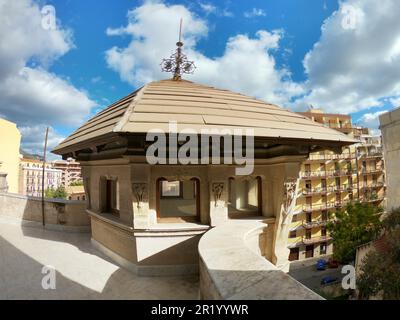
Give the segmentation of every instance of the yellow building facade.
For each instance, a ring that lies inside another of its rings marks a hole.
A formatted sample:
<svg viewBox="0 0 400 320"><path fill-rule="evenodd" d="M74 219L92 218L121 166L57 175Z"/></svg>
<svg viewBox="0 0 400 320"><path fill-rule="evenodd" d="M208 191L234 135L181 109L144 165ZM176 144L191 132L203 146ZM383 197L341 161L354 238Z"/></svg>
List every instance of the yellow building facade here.
<svg viewBox="0 0 400 320"><path fill-rule="evenodd" d="M5 173L8 188L8 192L13 193L17 193L19 184L19 163L20 147L21 135L15 123L8 121L4 119L0 119L0 172Z"/></svg>
<svg viewBox="0 0 400 320"><path fill-rule="evenodd" d="M384 169L384 162L380 137L371 136L368 129L356 127L352 125L350 116L337 114L326 114L314 109L302 114L317 122L345 133L357 139L359 143L346 147L340 155L332 152L319 152L310 154L309 158L302 164L300 174L299 191L295 211L289 232L288 247L290 251L289 259L292 261L321 256L333 253L332 240L325 225L335 216L335 211L340 209L351 201L368 202L377 205L382 205L385 199L386 189Z"/></svg>

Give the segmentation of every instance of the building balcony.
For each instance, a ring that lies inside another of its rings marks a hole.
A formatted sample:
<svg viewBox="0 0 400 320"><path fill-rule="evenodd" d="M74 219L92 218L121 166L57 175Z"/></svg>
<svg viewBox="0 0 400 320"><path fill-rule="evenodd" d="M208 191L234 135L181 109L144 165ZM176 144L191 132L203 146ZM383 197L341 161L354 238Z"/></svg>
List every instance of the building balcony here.
<svg viewBox="0 0 400 320"><path fill-rule="evenodd" d="M385 199L385 195L379 195L375 196L373 195L371 196L365 196L362 198L362 202L366 202L371 203L383 201Z"/></svg>
<svg viewBox="0 0 400 320"><path fill-rule="evenodd" d="M356 154L354 153L347 153L343 154L316 154L310 155L308 159L306 161L312 162L313 161L319 161L323 160L327 161L332 160L343 160L354 159L356 158Z"/></svg>
<svg viewBox="0 0 400 320"><path fill-rule="evenodd" d="M382 151L374 151L366 152L363 151L359 152L359 157L362 158L379 158L383 157L383 155Z"/></svg>
<svg viewBox="0 0 400 320"><path fill-rule="evenodd" d="M315 211L324 210L332 208L335 208L335 202L327 202L329 203L317 204L307 204L302 206L302 211L305 212L311 212Z"/></svg>
<svg viewBox="0 0 400 320"><path fill-rule="evenodd" d="M337 169L339 170L334 170L326 171L326 176L331 177L347 176L351 176L352 175L357 174L357 170L349 169Z"/></svg>
<svg viewBox="0 0 400 320"><path fill-rule="evenodd" d="M367 189L380 188L385 186L385 182L378 181L380 182L375 182L368 184L364 184L360 185L360 189Z"/></svg>
<svg viewBox="0 0 400 320"><path fill-rule="evenodd" d="M305 195L322 194L329 192L327 187L319 187L317 188L303 188L302 190L302 194Z"/></svg>
<svg viewBox="0 0 400 320"><path fill-rule="evenodd" d="M319 178L334 177L347 176L351 176L357 174L357 170L350 169L346 169L342 170L331 170L325 171L327 170L315 171L304 171L300 173L300 177L303 179Z"/></svg>
<svg viewBox="0 0 400 320"><path fill-rule="evenodd" d="M306 178L312 178L325 177L326 175L326 171L305 171L300 173L301 178L305 179Z"/></svg>
<svg viewBox="0 0 400 320"><path fill-rule="evenodd" d="M326 236L319 236L307 238L308 237L302 237L302 241L301 242L305 245L318 244L316 243L326 242L333 239L332 238L331 236L324 235Z"/></svg>
<svg viewBox="0 0 400 320"><path fill-rule="evenodd" d="M302 227L305 229L310 229L314 227L317 227L326 226L328 222L328 220L325 220L319 219L317 220L307 221L303 221L302 223Z"/></svg>
<svg viewBox="0 0 400 320"><path fill-rule="evenodd" d="M368 174L379 173L383 173L384 168L380 167L376 167L378 168L361 168L361 174Z"/></svg>

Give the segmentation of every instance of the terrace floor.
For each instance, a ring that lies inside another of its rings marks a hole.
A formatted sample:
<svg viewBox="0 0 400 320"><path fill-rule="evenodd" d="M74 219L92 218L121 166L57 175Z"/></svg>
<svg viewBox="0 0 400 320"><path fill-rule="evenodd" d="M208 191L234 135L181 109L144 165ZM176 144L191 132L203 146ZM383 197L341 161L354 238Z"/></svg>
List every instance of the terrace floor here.
<svg viewBox="0 0 400 320"><path fill-rule="evenodd" d="M93 248L90 242L90 234L84 233L69 233L46 230L34 227L22 227L19 222L1 218L0 223L0 299L158 299L198 299L198 276L166 277L139 277L115 264L108 258ZM42 279L47 275L42 273L42 269L45 265L54 267L56 271L56 289L42 289Z"/></svg>

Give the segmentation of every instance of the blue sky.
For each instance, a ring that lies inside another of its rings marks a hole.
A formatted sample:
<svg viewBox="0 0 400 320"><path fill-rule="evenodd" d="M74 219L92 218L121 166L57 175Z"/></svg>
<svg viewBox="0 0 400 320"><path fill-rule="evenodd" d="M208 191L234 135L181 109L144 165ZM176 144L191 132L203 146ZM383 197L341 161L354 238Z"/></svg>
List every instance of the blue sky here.
<svg viewBox="0 0 400 320"><path fill-rule="evenodd" d="M196 73L188 79L248 94L296 111L303 110L311 104L328 112L349 113L357 123L377 128L379 114L398 105L400 94L400 24L396 16L400 13L399 1L391 0L376 1L368 0L294 0L272 1L112 1L76 0L50 1L21 0L18 4L7 3L0 14L10 22L1 28L0 37L10 46L0 49L0 81L0 93L4 99L0 104L0 115L17 123L23 135L23 147L33 153L41 149L41 135L45 126L51 126L51 146L55 145L100 109L127 94L145 82L170 77L160 72L159 62L174 50L180 17L184 18L184 32L185 52L197 65ZM51 31L40 29L41 9L46 5L52 5L56 9L57 29ZM18 85L22 90L13 90Z"/></svg>

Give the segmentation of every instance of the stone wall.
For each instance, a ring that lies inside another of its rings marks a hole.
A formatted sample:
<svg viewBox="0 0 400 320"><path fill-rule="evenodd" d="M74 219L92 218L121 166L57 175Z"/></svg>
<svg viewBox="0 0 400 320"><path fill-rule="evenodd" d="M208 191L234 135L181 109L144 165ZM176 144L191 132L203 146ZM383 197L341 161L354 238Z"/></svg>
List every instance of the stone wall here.
<svg viewBox="0 0 400 320"><path fill-rule="evenodd" d="M400 153L400 109L397 109L383 114L379 117L380 123L380 127L382 134L382 138L384 154L386 174L387 192L387 209L390 210L394 208L400 207L400 169L399 165Z"/></svg>
<svg viewBox="0 0 400 320"><path fill-rule="evenodd" d="M53 227L66 230L66 229L87 231L90 229L90 221L88 215L85 211L85 201L74 201L59 199L48 199L46 198L44 203L45 207L45 222L46 226ZM42 223L42 203L41 198L8 193L0 193L0 218L11 218L20 220L23 222L31 222Z"/></svg>

